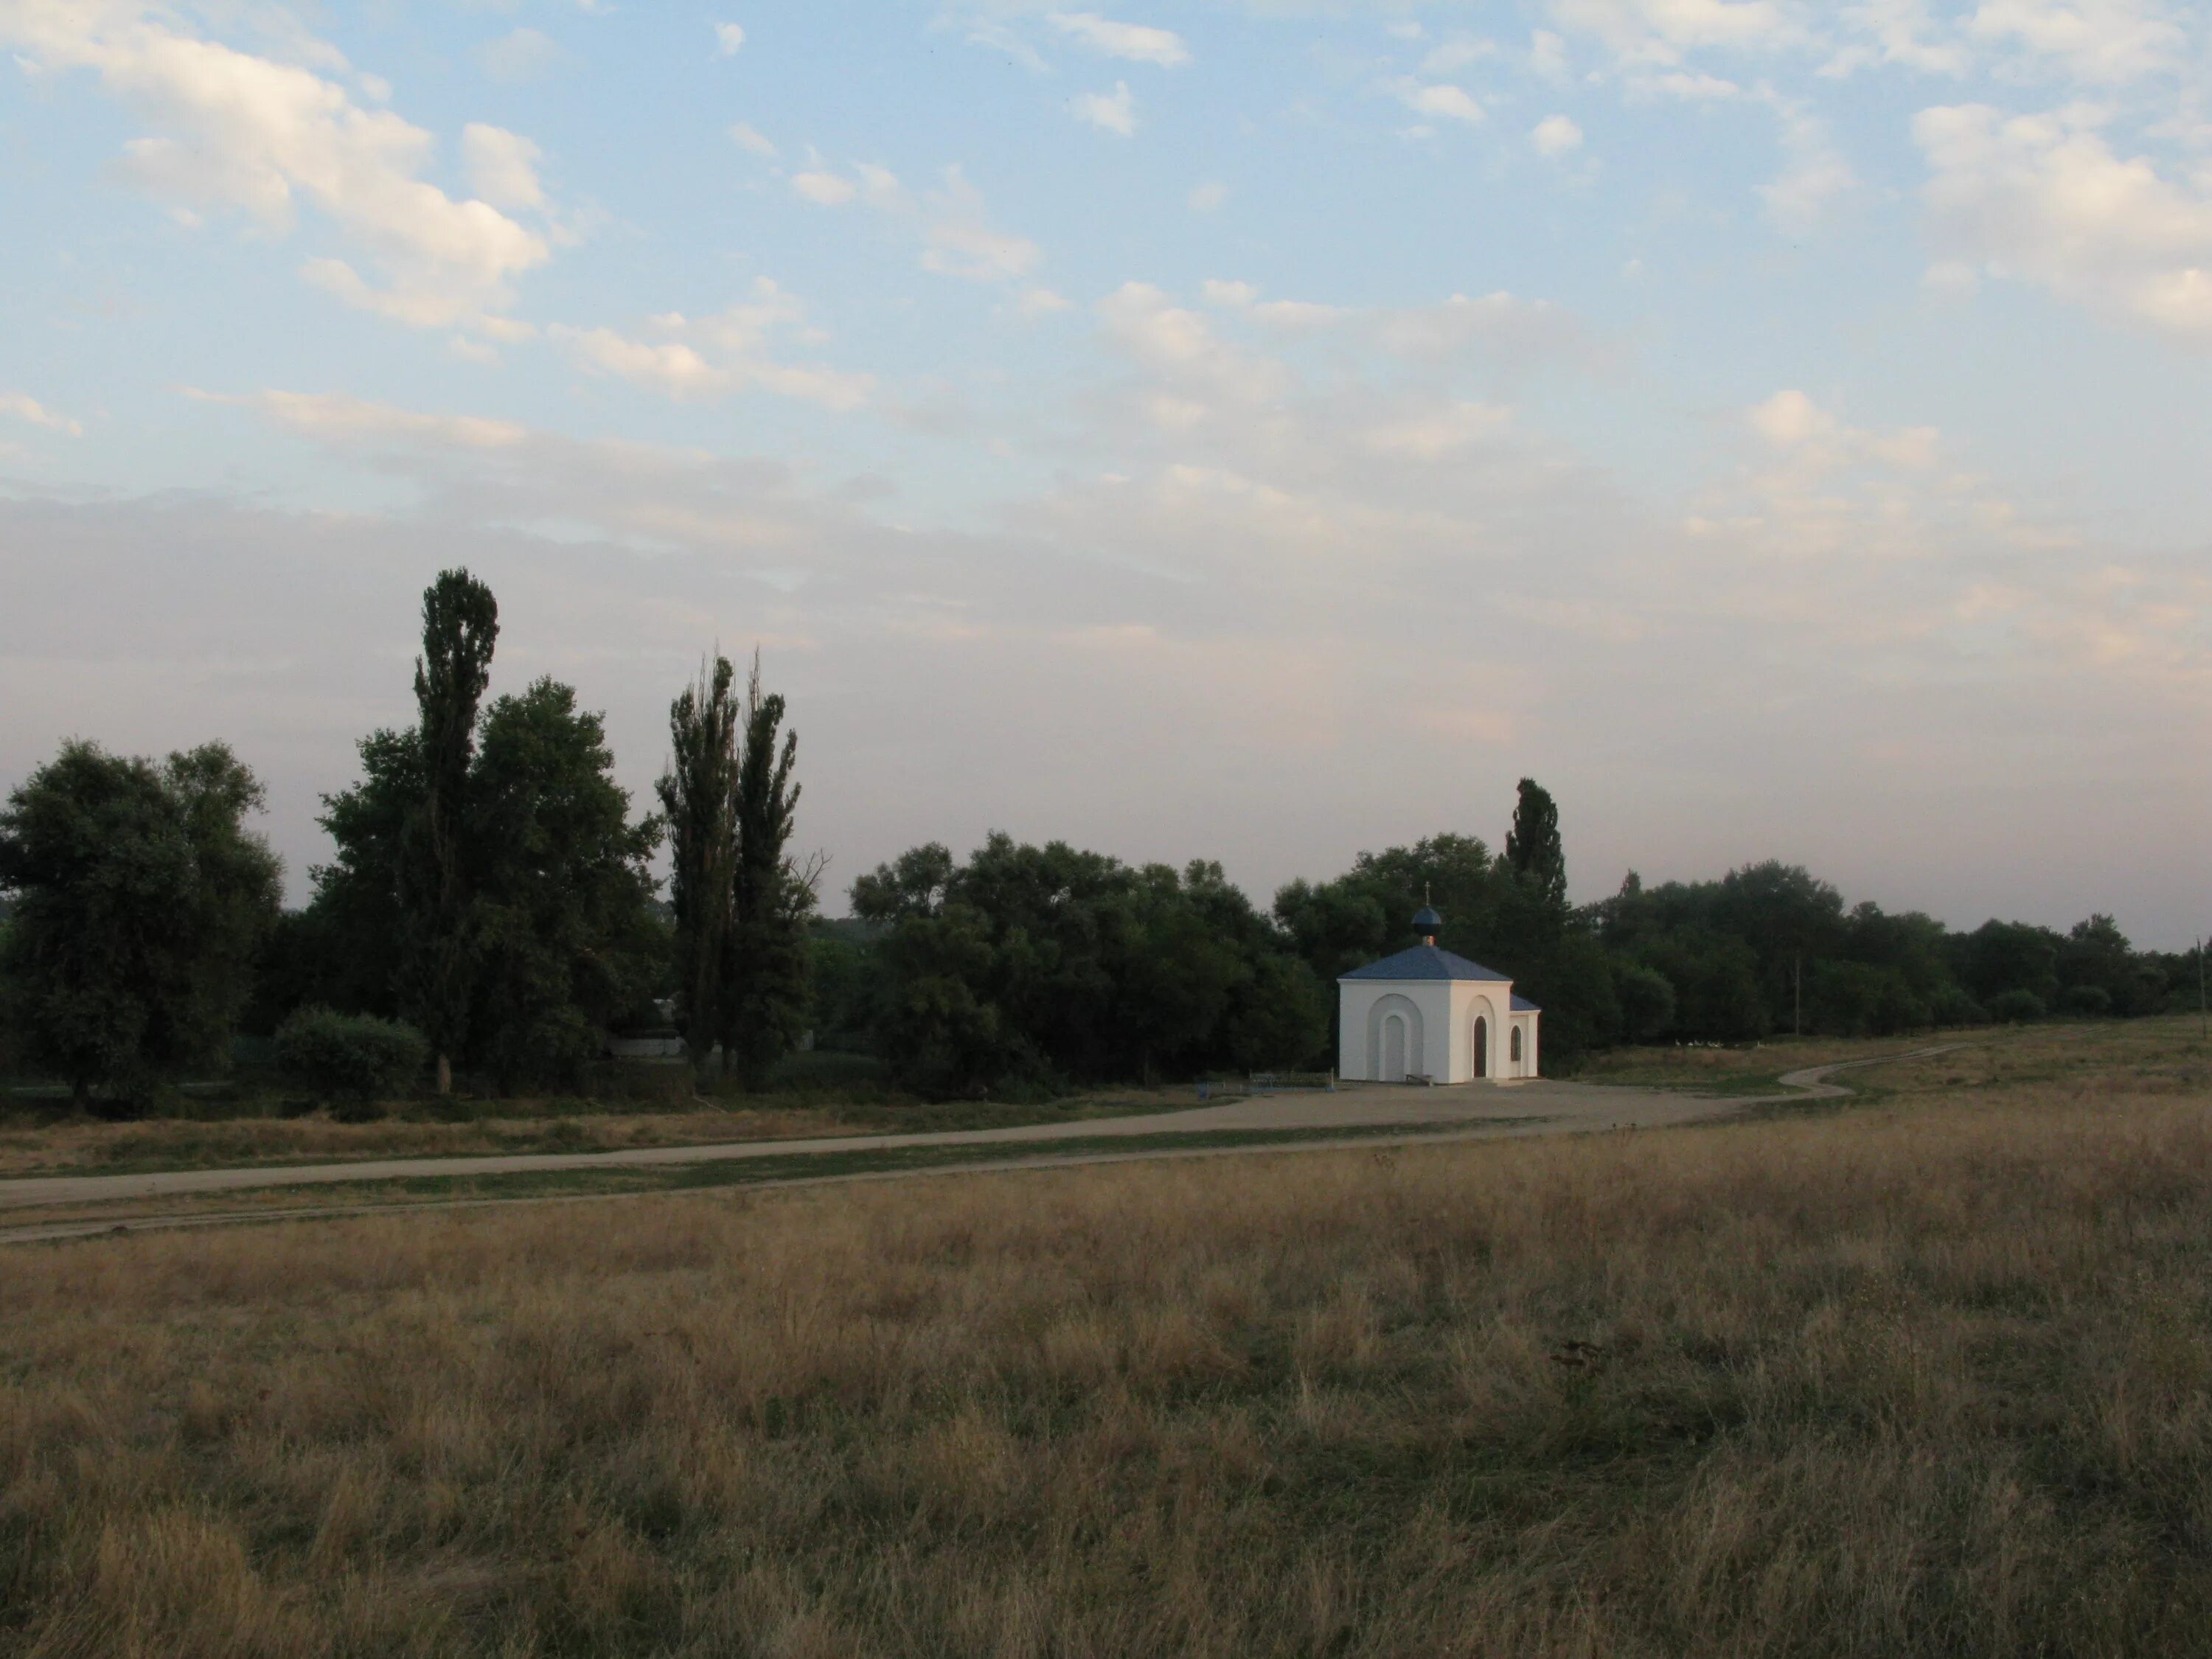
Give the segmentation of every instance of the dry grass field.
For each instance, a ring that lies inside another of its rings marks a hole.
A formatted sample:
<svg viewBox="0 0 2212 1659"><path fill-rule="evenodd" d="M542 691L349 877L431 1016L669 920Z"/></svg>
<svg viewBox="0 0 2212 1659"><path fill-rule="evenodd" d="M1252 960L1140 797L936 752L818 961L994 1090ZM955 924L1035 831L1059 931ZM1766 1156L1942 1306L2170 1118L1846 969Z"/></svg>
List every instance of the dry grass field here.
<svg viewBox="0 0 2212 1659"><path fill-rule="evenodd" d="M611 1151L630 1148L1068 1121L1190 1107L1199 1103L1194 1087L1125 1088L1073 1096L1042 1104L976 1102L898 1104L830 1099L799 1105L779 1103L774 1096L611 1111L590 1103L559 1111L538 1102L497 1103L501 1113L442 1122L423 1112L361 1123L339 1122L321 1111L297 1117L161 1118L119 1122L46 1113L0 1113L0 1176L70 1175L400 1158Z"/></svg>
<svg viewBox="0 0 2212 1659"><path fill-rule="evenodd" d="M0 1652L11 1656L575 1655L2179 1655L2212 1651L2212 1085L2193 1024L2167 1022L2030 1036L1873 1073L1869 1103L1643 1134L911 1180L886 1186L678 1198L91 1241L0 1255Z"/></svg>

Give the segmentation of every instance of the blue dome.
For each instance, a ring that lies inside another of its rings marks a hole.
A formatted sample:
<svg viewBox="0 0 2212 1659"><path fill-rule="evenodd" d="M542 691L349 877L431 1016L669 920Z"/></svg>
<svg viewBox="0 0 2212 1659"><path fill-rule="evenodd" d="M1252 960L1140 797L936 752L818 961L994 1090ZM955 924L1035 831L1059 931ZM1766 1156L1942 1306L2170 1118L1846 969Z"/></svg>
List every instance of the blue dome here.
<svg viewBox="0 0 2212 1659"><path fill-rule="evenodd" d="M1413 924L1417 932L1431 932L1442 927L1443 918L1433 908L1425 905L1413 917Z"/></svg>

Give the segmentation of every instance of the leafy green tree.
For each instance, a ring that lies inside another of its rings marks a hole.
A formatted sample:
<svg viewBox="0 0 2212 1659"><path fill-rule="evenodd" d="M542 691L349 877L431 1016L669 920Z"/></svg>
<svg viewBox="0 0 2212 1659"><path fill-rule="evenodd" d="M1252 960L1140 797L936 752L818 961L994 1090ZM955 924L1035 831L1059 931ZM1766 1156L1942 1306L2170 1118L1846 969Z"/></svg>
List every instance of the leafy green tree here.
<svg viewBox="0 0 2212 1659"><path fill-rule="evenodd" d="M647 1001L659 975L664 942L652 905L655 884L646 866L661 835L658 820L630 823L629 794L615 782L600 715L579 709L574 690L544 678L520 694L495 700L483 721L480 750L467 783L470 813L463 843L471 849L471 932L477 986L471 1018L483 1036L476 1048L503 1090L530 1083L570 1083L599 1052L603 1030Z"/></svg>
<svg viewBox="0 0 2212 1659"><path fill-rule="evenodd" d="M410 973L414 959L404 894L410 827L418 817L425 789L422 746L414 730L379 729L358 744L362 778L348 789L322 797L323 811L318 820L335 846L331 862L310 869L314 893L304 912L281 923L264 966L261 1018L270 1029L296 1006L319 1006L393 1019L412 1003Z"/></svg>
<svg viewBox="0 0 2212 1659"><path fill-rule="evenodd" d="M253 964L276 915L282 866L261 837L245 829L245 817L264 805L255 775L219 743L171 755L163 764L109 755L90 742L70 742L14 792L0 817L0 890L15 896L0 969L0 991L28 1061L66 1078L81 1108L98 1086L125 1104L141 1101L161 1081L189 1066L219 1064L251 991Z"/></svg>
<svg viewBox="0 0 2212 1659"><path fill-rule="evenodd" d="M1549 793L1532 779L1523 777L1519 782L1516 805L1505 844L1505 861L1523 881L1528 883L1554 908L1564 913L1568 905L1565 862L1556 804Z"/></svg>
<svg viewBox="0 0 2212 1659"><path fill-rule="evenodd" d="M308 1003L387 1018L435 1008L443 1023L439 1086L448 1089L456 1060L485 1065L501 1086L572 1080L608 1025L636 1013L664 979L668 943L644 863L657 842L658 823L629 823L628 795L615 783L600 716L580 710L574 690L546 678L495 703L457 734L441 711L447 702L482 693L495 615L488 593L451 572L426 594L426 653L416 682L436 726L374 732L361 744L361 781L325 800L322 821L337 848L331 864L315 869L315 898L283 940L291 986L262 999L271 1013ZM441 848L456 859L448 883L443 872ZM462 896L455 911L440 908L447 893Z"/></svg>
<svg viewBox="0 0 2212 1659"><path fill-rule="evenodd" d="M1328 1012L1324 989L1278 928L1212 863L1135 867L1058 842L1036 848L994 834L963 866L938 845L918 848L854 883L854 908L882 934L878 1048L910 1087L941 1095L1052 1089L1064 1083L1188 1076L1215 1069L1293 1066L1316 1062L1325 1051Z"/></svg>
<svg viewBox="0 0 2212 1659"><path fill-rule="evenodd" d="M1669 1030L1675 1019L1676 1000L1673 985L1659 970L1638 963L1616 958L1613 967L1617 1006L1620 1008L1622 1034L1629 1042L1649 1042Z"/></svg>
<svg viewBox="0 0 2212 1659"><path fill-rule="evenodd" d="M696 1067L702 1070L726 1023L724 974L732 952L732 932L738 871L738 707L734 694L734 671L729 660L718 654L670 708L672 759L657 786L672 846L671 889L679 1025Z"/></svg>
<svg viewBox="0 0 2212 1659"><path fill-rule="evenodd" d="M1958 976L1991 1014L2003 1019L2020 1017L2000 1012L1996 1000L2009 991L2022 991L2045 1007L2059 990L2058 962L2065 941L2051 930L2023 923L2007 923L1990 920L1971 933L1953 940L1952 950ZM2024 1006L2014 1000L2005 1006L2015 1010Z"/></svg>
<svg viewBox="0 0 2212 1659"><path fill-rule="evenodd" d="M807 928L813 912L819 865L802 868L789 850L801 787L794 777L797 733L782 730L787 704L781 695L764 692L757 653L747 686L743 738L734 793L735 862L722 1036L726 1066L733 1062L746 1087L756 1089L801 1036L809 1002Z"/></svg>
<svg viewBox="0 0 2212 1659"><path fill-rule="evenodd" d="M498 631L496 603L488 587L461 568L442 572L422 596L423 649L415 672L422 794L404 839L399 891L410 946L408 1000L435 1054L438 1093L451 1092L453 1056L465 1044L474 989L476 944L471 929L468 793L481 698L486 690Z"/></svg>

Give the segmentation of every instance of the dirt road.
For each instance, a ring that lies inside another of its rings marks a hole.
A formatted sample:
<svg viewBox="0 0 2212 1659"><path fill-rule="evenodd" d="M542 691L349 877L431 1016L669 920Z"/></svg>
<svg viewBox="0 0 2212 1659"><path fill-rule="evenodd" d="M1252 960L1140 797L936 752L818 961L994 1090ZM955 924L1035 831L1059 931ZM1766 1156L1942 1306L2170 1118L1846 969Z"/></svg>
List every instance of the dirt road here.
<svg viewBox="0 0 2212 1659"><path fill-rule="evenodd" d="M0 1212L356 1182L701 1164L866 1151L1035 1142L1037 1157L994 1159L987 1166L939 1164L910 1173L951 1174L969 1167L1020 1168L1141 1158L1392 1145L1391 1127L1422 1141L1652 1128L1720 1118L1771 1100L1811 1100L1849 1093L1828 1078L1868 1060L1804 1069L1782 1078L1788 1094L1733 1098L1552 1080L1437 1088L1346 1084L1332 1092L1267 1094L1176 1112L1000 1129L682 1146L607 1152L360 1161L304 1166L243 1168L89 1176L34 1176L0 1181ZM1251 1131L1295 1132L1318 1138L1283 1145L1050 1155L1054 1141ZM129 1230L339 1212L305 1208L236 1213L131 1214ZM112 1230L106 1218L30 1222L0 1229L0 1243L53 1239ZM908 1171L817 1177L834 1180L898 1178ZM1340 1128L1358 1139L1335 1143L1325 1136ZM1948 1050L1937 1048L1881 1058L1911 1058ZM561 1201L525 1198L458 1202Z"/></svg>

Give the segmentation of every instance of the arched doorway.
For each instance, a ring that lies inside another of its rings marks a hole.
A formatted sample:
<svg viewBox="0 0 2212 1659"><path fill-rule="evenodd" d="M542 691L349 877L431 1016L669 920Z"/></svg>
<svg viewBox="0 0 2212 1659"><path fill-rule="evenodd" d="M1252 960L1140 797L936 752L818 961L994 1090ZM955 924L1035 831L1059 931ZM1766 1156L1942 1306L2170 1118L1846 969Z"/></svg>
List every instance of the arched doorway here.
<svg viewBox="0 0 2212 1659"><path fill-rule="evenodd" d="M1522 1075L1523 1046L1523 1033L1522 1028L1516 1024L1511 1030L1510 1039L1509 1055L1515 1076Z"/></svg>
<svg viewBox="0 0 2212 1659"><path fill-rule="evenodd" d="M1368 1010L1366 1023L1367 1036L1365 1078L1378 1081L1401 1082L1425 1071L1425 1024L1419 1005L1402 994L1393 994L1379 998Z"/></svg>
<svg viewBox="0 0 2212 1659"><path fill-rule="evenodd" d="M1474 1025L1474 1075L1478 1079L1488 1077L1490 1073L1488 1054L1488 1028L1486 1018L1478 1016Z"/></svg>
<svg viewBox="0 0 2212 1659"><path fill-rule="evenodd" d="M1382 1029L1382 1081L1402 1084L1407 1077L1407 1048L1406 1020L1394 1012L1384 1018Z"/></svg>

